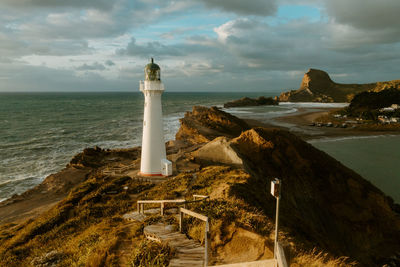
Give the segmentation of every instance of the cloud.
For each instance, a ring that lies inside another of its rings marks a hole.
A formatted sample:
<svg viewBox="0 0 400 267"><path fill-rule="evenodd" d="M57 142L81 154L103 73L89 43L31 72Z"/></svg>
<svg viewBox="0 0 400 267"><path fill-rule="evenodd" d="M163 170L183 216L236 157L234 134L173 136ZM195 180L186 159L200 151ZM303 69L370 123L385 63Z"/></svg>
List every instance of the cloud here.
<svg viewBox="0 0 400 267"><path fill-rule="evenodd" d="M152 42L148 42L142 45L136 43L136 40L133 36L131 40L125 49L121 49L117 50L117 55L124 55L137 56L147 58L153 57L168 56L181 56L183 55L181 51L175 47L171 46L165 45L157 41Z"/></svg>
<svg viewBox="0 0 400 267"><path fill-rule="evenodd" d="M104 70L106 69L104 65L97 62L95 62L89 65L87 64L86 63L82 65L75 68L77 70L82 71L86 71L101 70L99 71Z"/></svg>
<svg viewBox="0 0 400 267"><path fill-rule="evenodd" d="M250 1L226 0L119 0L113 1L97 0L80 1L40 0L3 0L0 4L0 56L1 90L8 88L43 90L78 88L85 90L95 89L104 90L118 88L130 90L129 84L143 78L143 67L153 55L161 65L164 82L172 86L168 90L264 90L268 88L297 88L304 72L311 67L323 69L336 76L339 82L363 82L398 78L398 68L400 60L400 22L396 16L400 8L397 0L374 1L370 0L258 0ZM298 4L318 8L321 17L309 19L304 16L274 17L280 5L288 5L293 12Z"/></svg>
<svg viewBox="0 0 400 267"><path fill-rule="evenodd" d="M242 15L272 16L277 10L277 4L275 0L254 0L250 1L236 0L197 0L204 3L207 7L220 9L224 11L231 12Z"/></svg>
<svg viewBox="0 0 400 267"><path fill-rule="evenodd" d="M19 1L11 0L2 0L2 4L10 7L21 8L26 9L35 7L38 8L84 8L106 9L110 9L113 5L113 1L103 0L84 0L86 1L78 0L66 0L68 1L62 0L17 0Z"/></svg>
<svg viewBox="0 0 400 267"><path fill-rule="evenodd" d="M311 22L303 19L293 20L284 24L272 25L255 18L238 18L227 22L214 29L219 41L230 54L234 61L230 65L226 60L222 61L225 66L224 71L229 71L233 73L246 73L245 77L258 76L264 71L265 77L270 73L303 73L310 67L322 69L332 73L349 73L346 77L342 76L340 82L370 82L389 79L398 79L394 71L390 77L389 72L381 69L394 69L395 63L400 61L400 42L386 43L376 43L375 39L380 37L364 34L363 30L329 21L325 22ZM379 65L380 72L375 71ZM288 81L281 80L283 85ZM301 80L301 74L297 80ZM385 34L381 32L376 34Z"/></svg>
<svg viewBox="0 0 400 267"><path fill-rule="evenodd" d="M42 66L29 66L19 63L11 65L7 64L0 64L0 70L1 76L0 91L18 92L27 91L65 91L63 92L74 91L126 91L131 90L132 80L126 80L122 79L114 80L108 80L97 74L93 73L78 76L73 70L59 69L55 69Z"/></svg>
<svg viewBox="0 0 400 267"><path fill-rule="evenodd" d="M391 28L399 28L400 26L399 14L400 10L400 1L396 0L382 0L378 1L374 0L333 0L335 1L325 0L327 13L339 23L353 26L360 29L379 30Z"/></svg>
<svg viewBox="0 0 400 267"><path fill-rule="evenodd" d="M109 66L113 66L116 64L111 60L106 60L105 63L105 65Z"/></svg>

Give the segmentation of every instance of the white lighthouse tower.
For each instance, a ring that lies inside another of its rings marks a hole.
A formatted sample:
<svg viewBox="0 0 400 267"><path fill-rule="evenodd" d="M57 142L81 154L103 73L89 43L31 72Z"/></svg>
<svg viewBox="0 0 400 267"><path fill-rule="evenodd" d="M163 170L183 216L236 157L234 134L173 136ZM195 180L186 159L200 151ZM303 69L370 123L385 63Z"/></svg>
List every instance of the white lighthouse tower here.
<svg viewBox="0 0 400 267"><path fill-rule="evenodd" d="M172 174L172 163L166 159L166 151L163 132L162 107L161 104L161 96L164 90L164 86L160 78L160 67L154 63L153 58L151 58L151 63L147 64L144 70L145 74L145 80L140 82L140 91L143 92L145 99L144 108L143 131L142 143L140 175L147 176L167 176Z"/></svg>

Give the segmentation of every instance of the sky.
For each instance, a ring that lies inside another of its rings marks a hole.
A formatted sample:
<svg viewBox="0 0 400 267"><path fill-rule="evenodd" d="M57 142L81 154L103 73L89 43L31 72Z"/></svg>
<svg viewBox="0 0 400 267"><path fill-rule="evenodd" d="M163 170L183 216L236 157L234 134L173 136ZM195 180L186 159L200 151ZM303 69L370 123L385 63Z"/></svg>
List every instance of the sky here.
<svg viewBox="0 0 400 267"><path fill-rule="evenodd" d="M138 91L139 81L144 78L143 69L152 56L161 68L161 76L167 91L252 92L275 92L298 88L305 72L310 68L326 70L334 81L344 83L364 83L400 79L400 0L192 0L0 0L0 92L116 91Z"/></svg>

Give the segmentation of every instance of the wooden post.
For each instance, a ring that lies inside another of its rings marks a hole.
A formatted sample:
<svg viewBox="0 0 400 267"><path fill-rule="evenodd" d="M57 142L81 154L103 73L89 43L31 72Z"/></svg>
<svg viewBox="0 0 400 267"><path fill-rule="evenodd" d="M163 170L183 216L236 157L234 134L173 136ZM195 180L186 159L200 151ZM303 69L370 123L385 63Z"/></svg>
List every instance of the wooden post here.
<svg viewBox="0 0 400 267"><path fill-rule="evenodd" d="M140 213L140 205L141 204L137 203L137 212Z"/></svg>
<svg viewBox="0 0 400 267"><path fill-rule="evenodd" d="M207 267L208 265L208 258L209 236L209 220L207 217L205 228L205 255L204 266Z"/></svg>
<svg viewBox="0 0 400 267"><path fill-rule="evenodd" d="M179 220L179 230L182 234L183 222L183 214L181 210L179 210L179 215L180 213Z"/></svg>
<svg viewBox="0 0 400 267"><path fill-rule="evenodd" d="M161 202L161 216L165 215L164 214L164 202Z"/></svg>

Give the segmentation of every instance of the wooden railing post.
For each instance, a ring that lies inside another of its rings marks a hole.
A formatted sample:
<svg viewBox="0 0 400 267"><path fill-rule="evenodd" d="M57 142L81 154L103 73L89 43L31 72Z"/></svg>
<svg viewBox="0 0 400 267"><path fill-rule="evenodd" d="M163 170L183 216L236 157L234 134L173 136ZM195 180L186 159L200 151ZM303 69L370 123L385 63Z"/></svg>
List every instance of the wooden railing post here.
<svg viewBox="0 0 400 267"><path fill-rule="evenodd" d="M208 257L209 241L209 220L207 217L205 228L205 259L204 266L207 267L208 265Z"/></svg>
<svg viewBox="0 0 400 267"><path fill-rule="evenodd" d="M161 204L161 216L165 215L164 214L164 202L159 203Z"/></svg>
<svg viewBox="0 0 400 267"><path fill-rule="evenodd" d="M182 213L181 209L179 209L179 215L180 213L179 220L179 230L182 234L183 226L183 211Z"/></svg>

